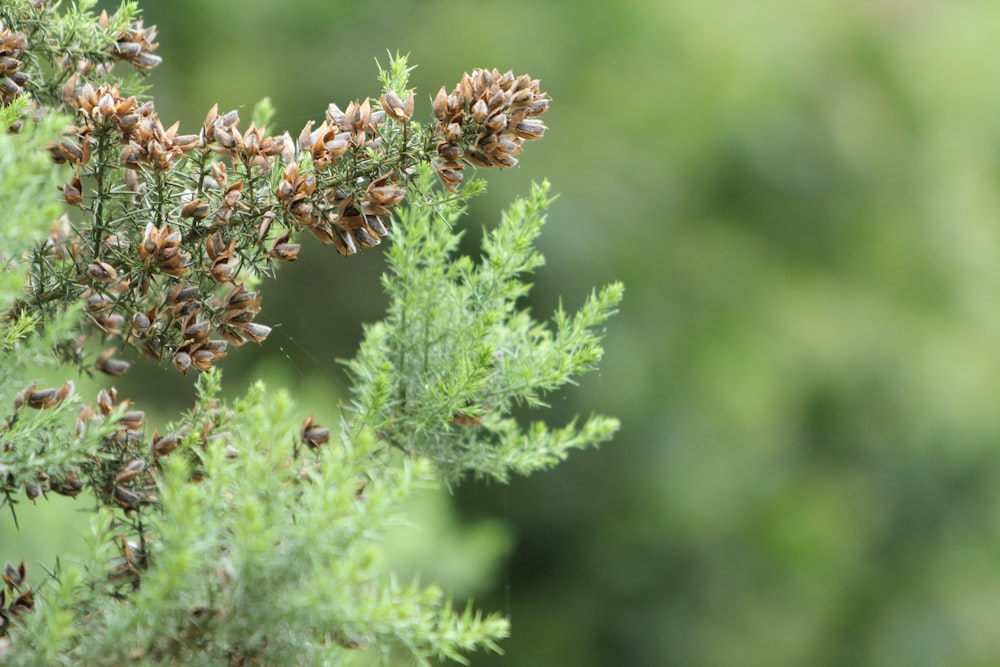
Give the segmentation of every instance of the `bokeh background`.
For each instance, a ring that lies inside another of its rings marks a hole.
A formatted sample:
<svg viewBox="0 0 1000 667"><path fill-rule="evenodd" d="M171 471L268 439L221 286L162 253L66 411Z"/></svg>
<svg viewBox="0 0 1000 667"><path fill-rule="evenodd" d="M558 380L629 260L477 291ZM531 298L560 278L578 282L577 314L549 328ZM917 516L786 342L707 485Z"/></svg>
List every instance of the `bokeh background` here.
<svg viewBox="0 0 1000 667"><path fill-rule="evenodd" d="M514 630L503 658L473 655L473 665L576 666L991 666L1000 663L1000 202L1000 3L906 0L622 0L613 3L510 0L501 4L446 0L212 0L145 0L146 22L158 24L164 64L151 75L160 115L195 129L212 103L245 111L266 94L279 110L274 129L296 132L330 103L378 94L375 60L397 51L410 54L422 117L429 118L429 97L476 66L531 72L553 98L545 139L527 146L518 168L494 175L466 221L470 248L507 202L544 177L561 193L540 243L549 263L536 273L532 309L543 316L562 298L573 309L593 286L621 279L628 289L621 313L609 324L602 370L553 398L552 422L595 410L620 417L624 426L613 444L577 454L553 471L504 485L477 483L421 499L412 510L427 527L417 536L392 541L402 569L416 564L484 607L510 614ZM347 259L307 240L302 258L267 286L262 321L282 324L260 350L240 349L223 366L234 393L256 375L291 388L311 410L333 412L343 393L340 359L352 355L363 322L380 318L385 301L376 286L383 259L378 249ZM155 373L157 390L186 405L190 382ZM132 394L154 396L148 382L133 381ZM43 537L22 528L21 546Z"/></svg>

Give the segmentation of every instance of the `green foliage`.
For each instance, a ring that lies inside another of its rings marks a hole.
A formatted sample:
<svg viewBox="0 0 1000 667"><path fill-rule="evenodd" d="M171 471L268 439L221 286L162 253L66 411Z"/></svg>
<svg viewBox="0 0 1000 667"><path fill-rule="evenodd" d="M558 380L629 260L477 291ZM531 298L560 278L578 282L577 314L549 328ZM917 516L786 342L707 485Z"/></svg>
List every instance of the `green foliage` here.
<svg viewBox="0 0 1000 667"><path fill-rule="evenodd" d="M431 457L447 479L455 481L467 470L505 480L509 472L526 473L552 465L563 458L569 448L591 445L609 439L617 428L616 420L593 416L580 426L573 423L553 433L541 421L522 428L510 414L516 406L543 407L542 397L594 367L601 354L597 329L614 313L623 291L619 283L593 294L574 317L558 309L551 329L533 319L517 302L530 288L520 277L543 263L534 245L550 202L547 184L540 184L503 214L500 224L484 237L483 253L477 265L470 256L454 256L461 235L453 227L462 210L452 198L438 197L405 211L388 256L390 270L382 280L391 298L386 321L369 327L357 359L348 364L354 381L356 426L372 429L403 450ZM427 190L431 175L424 173L420 189Z"/></svg>
<svg viewBox="0 0 1000 667"><path fill-rule="evenodd" d="M299 442L293 401L285 392L270 392L260 383L230 407L217 398L218 375L206 373L199 381L200 403L177 426L197 429L206 415L225 415L226 429L209 439L193 464L184 457L171 457L158 484L158 511L139 518L143 540L155 535L156 553L144 554L142 544L121 541L122 521L102 514L95 517L94 565L108 558L107 544L122 544L119 567L109 581L100 566L87 572L59 573L59 580L77 581L77 590L56 592L49 604L76 599L77 619L69 632L61 615L33 615L16 634L17 650L25 665L70 633L76 660L88 665L118 664L132 660L216 664L253 659L263 664L342 664L355 650L369 648L387 654L395 646L425 664L433 657L457 659L476 646L499 650L495 642L507 634L507 621L495 615L484 617L470 610L456 611L438 587L400 583L382 568L378 540L400 511L400 505L417 487L434 482L426 460L402 459L387 465L381 443L367 435L316 450L304 450ZM138 587L134 571L147 557L152 560ZM109 588L112 594L89 599L82 592Z"/></svg>
<svg viewBox="0 0 1000 667"><path fill-rule="evenodd" d="M297 139L265 133L275 111L267 97L255 107L251 127L239 129L239 114L210 111L199 133L184 135L164 126L137 75L159 65L155 27L143 25L134 2L109 15L82 1L64 11L47 2L0 1L3 103L0 107L0 259L6 269L0 299L0 501L16 516L16 503L55 494L88 497L87 553L78 563L52 557L41 576L25 562L5 565L0 596L0 656L5 664L347 664L357 659L466 662L471 651L499 652L509 620L456 602L439 585L400 581L384 553L383 538L404 521L406 502L419 490L457 482L467 470L501 480L551 466L573 449L607 441L619 426L613 418L595 417L551 430L540 420L521 426L515 410L544 407L543 398L597 365L603 326L622 297L620 283L594 293L574 316L557 309L550 326L536 322L518 302L530 288L521 278L543 262L534 247L550 200L546 183L512 206L485 240L479 264L456 252L465 201L484 190L482 181L463 181L464 167L513 167L523 141L541 138L549 99L529 76L480 69L434 99L434 123L416 122L407 58L396 55L381 72L383 95L328 108L319 128L310 121ZM348 363L353 402L334 429L302 415L292 395L257 381L238 399L224 399L217 362L232 347L265 340L272 329L252 321L261 308L262 277L273 275L275 262L296 260L304 230L347 256L391 237L383 285L391 301L385 321L371 326L356 358ZM118 377L129 369L129 351L200 373L194 407L151 433L146 413L112 387L101 387L91 402L78 395L75 380L47 389L38 378L78 372Z"/></svg>

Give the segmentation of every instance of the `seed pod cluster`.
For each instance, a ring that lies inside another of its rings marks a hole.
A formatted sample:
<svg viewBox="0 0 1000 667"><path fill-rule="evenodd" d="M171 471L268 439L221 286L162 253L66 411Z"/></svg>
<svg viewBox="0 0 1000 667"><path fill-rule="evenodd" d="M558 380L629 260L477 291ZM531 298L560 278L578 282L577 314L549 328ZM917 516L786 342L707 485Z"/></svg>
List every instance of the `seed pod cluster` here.
<svg viewBox="0 0 1000 667"><path fill-rule="evenodd" d="M115 57L131 64L138 69L143 70L151 69L162 63L162 58L152 53L159 46L156 41L157 31L156 26L144 27L141 19L118 32L116 41L110 53ZM109 16L103 11L98 23L103 27L107 27L109 23Z"/></svg>
<svg viewBox="0 0 1000 667"><path fill-rule="evenodd" d="M78 297L84 299L87 335L100 334L103 352L88 358L80 341L72 360L94 359L93 368L114 376L128 369L126 348L135 348L186 373L191 367L204 372L225 355L225 346L264 341L272 329L255 321L260 309L259 294L247 305L237 305L243 273L270 274L276 262L296 260L301 247L296 234L306 231L346 256L377 245L389 234L392 212L407 196L407 180L417 164L432 162L445 186L454 191L465 164L505 167L514 165L523 140L539 138L546 127L536 118L547 109L548 99L531 77L480 69L466 75L450 95L441 90L434 102L435 125L413 123L414 91L387 90L378 98L355 99L344 107L329 103L317 128L311 120L294 141L288 134L269 136L264 126L240 127L240 113L211 107L195 134L181 134L179 125L162 123L153 103L122 92L108 74L112 62L125 61L143 70L156 65L156 29L136 22L124 29L104 13L99 23L116 38L112 55L60 56L55 64L67 74L59 92L62 103L76 113L75 126L48 149L54 161L74 167L69 179L61 186L64 200L81 211L55 223L33 262L38 266L59 262L61 270L32 282L22 307L45 308L48 303ZM27 46L24 38L4 30L1 43L14 55Z"/></svg>
<svg viewBox="0 0 1000 667"><path fill-rule="evenodd" d="M259 293L246 290L242 285L234 285L232 289L222 302L221 321L218 330L225 340L237 346L250 342L261 343L270 333L272 328L253 322L260 310L261 298Z"/></svg>
<svg viewBox="0 0 1000 667"><path fill-rule="evenodd" d="M472 74L464 73L460 82L450 94L442 87L435 98L433 108L436 121L435 132L438 138L436 169L440 180L447 189L454 192L461 179L465 163L484 168L494 167L507 168L518 164L515 156L522 152L522 141L541 138L547 128L537 117L549 108L549 96L539 90L539 81L526 74L516 77L509 71L501 74L498 70L475 69Z"/></svg>
<svg viewBox="0 0 1000 667"><path fill-rule="evenodd" d="M253 122L244 132L240 131L238 126L240 119L236 109L219 115L217 103L209 111L204 120L201 135L201 145L213 151L241 161L263 171L268 171L274 167L276 156L282 156L283 161L290 162L294 157L294 144L287 133L277 137L267 135L265 127L258 127ZM217 185L225 188L224 180Z"/></svg>
<svg viewBox="0 0 1000 667"><path fill-rule="evenodd" d="M158 227L151 222L145 228L141 242L138 247L138 253L139 259L159 272L174 276L184 275L188 271L192 256L181 248L182 235L180 231L171 230L169 223L165 223L162 227Z"/></svg>
<svg viewBox="0 0 1000 667"><path fill-rule="evenodd" d="M288 163L275 194L282 206L301 228L306 229L323 243L335 246L339 253L346 255L355 254L361 249L376 246L389 233L388 224L392 208L405 198L405 189L400 185L402 169L396 168L378 171L380 162L391 163L399 158L386 156L394 146L382 138L387 117L398 123L407 123L413 110L413 94L409 94L405 101L393 92L387 92L375 106L370 99L352 101L344 111L336 103L328 106L323 122L314 130L310 120L299 135L298 146L301 153L308 156L311 170L307 172L298 162ZM336 175L340 163L363 165L359 173L351 178Z"/></svg>
<svg viewBox="0 0 1000 667"><path fill-rule="evenodd" d="M197 193L186 184L179 203L161 223L146 220L140 234L127 226L112 234L74 229L66 217L54 223L47 246L47 255L73 260L87 268L81 284L90 286L81 293L90 323L106 338L118 336L158 360L167 355L183 373L191 367L203 371L225 356L226 340L208 340L208 330L215 330L231 342L262 341L271 329L252 321L261 307L257 297L252 312L246 307L234 312L226 297L214 297L238 277L247 253L283 261L295 259L298 248L287 229L271 242L270 252L263 244L275 215L268 203L254 210L242 201L247 180L231 180L226 163L216 160L206 163ZM81 179L99 145L121 146L117 164L124 168L124 183L135 198L146 198L149 173L173 171L180 159L193 150L200 155L220 154L251 169L266 170L294 144L286 137L271 138L253 124L244 134L238 130L239 116L235 111L220 115L213 106L198 135L177 135L178 124L164 129L151 103L140 104L134 97L123 97L115 85L78 84L79 73L75 73L63 89L64 97L77 113L78 124L63 142L49 148L54 160L77 166L71 181L63 186L66 202L86 208ZM129 363L112 357L113 349L97 356L95 369L117 376L126 370ZM204 305L219 302L204 321L195 316ZM148 200L138 206L156 207ZM184 277L194 278L191 282L175 280ZM177 180L189 184L186 175ZM240 290L229 289L230 297Z"/></svg>
<svg viewBox="0 0 1000 667"><path fill-rule="evenodd" d="M23 616L34 611L35 605L32 589L26 584L27 572L26 560L22 559L18 567L7 561L2 574L3 586L0 590L0 636L6 635L9 625Z"/></svg>
<svg viewBox="0 0 1000 667"><path fill-rule="evenodd" d="M197 315L192 313L184 323L182 341L173 354L173 361L178 370L185 374L191 366L202 372L209 370L213 362L225 357L227 344L225 340L213 340L209 338L212 328L211 322L199 319Z"/></svg>
<svg viewBox="0 0 1000 667"><path fill-rule="evenodd" d="M43 471L28 479L15 477L12 473L3 474L4 467L0 465L0 492L9 494L21 487L28 499L35 499L49 492L74 498L82 491L87 481L104 501L130 510L142 503L156 502L151 493L155 486L149 470L150 463L171 453L180 441L180 433L170 433L164 436L155 431L151 441L147 441L145 430L145 412L133 407L130 400L120 400L114 387L98 391L95 402L81 405L76 415L75 437L81 439L98 429L103 433L100 447L101 455L73 464L62 465ZM73 381L68 381L58 388L40 388L34 383L19 392L13 402L15 410L30 409L43 410L55 408L75 397L75 387ZM12 452L22 445L18 440L5 441L1 451Z"/></svg>
<svg viewBox="0 0 1000 667"><path fill-rule="evenodd" d="M7 106L24 93L24 86L29 78L28 74L21 70L22 61L21 59L28 45L26 36L22 33L8 30L0 22L0 105Z"/></svg>

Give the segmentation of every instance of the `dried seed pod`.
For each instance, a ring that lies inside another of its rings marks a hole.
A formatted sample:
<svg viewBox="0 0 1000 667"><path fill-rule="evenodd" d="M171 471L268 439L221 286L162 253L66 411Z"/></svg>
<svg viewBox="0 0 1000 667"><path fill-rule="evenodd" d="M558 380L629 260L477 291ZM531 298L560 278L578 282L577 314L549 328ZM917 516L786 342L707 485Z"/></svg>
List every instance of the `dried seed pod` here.
<svg viewBox="0 0 1000 667"><path fill-rule="evenodd" d="M517 123L513 128L514 134L523 139L533 140L539 138L543 135L547 128L542 121L535 119L526 119Z"/></svg>
<svg viewBox="0 0 1000 667"><path fill-rule="evenodd" d="M385 174L371 182L366 190L365 196L368 201L381 206L393 206L399 203L405 196L406 192L403 188L388 182L392 174Z"/></svg>
<svg viewBox="0 0 1000 667"><path fill-rule="evenodd" d="M201 219L207 217L210 212L210 205L199 198L194 198L181 208L181 217L188 218Z"/></svg>
<svg viewBox="0 0 1000 667"><path fill-rule="evenodd" d="M414 91L409 91L405 101L401 100L396 92L389 90L380 99L381 105L388 115L394 119L401 122L406 122L411 119L414 108Z"/></svg>
<svg viewBox="0 0 1000 667"><path fill-rule="evenodd" d="M438 168L436 171L438 177L447 190L453 193L457 192L456 186L464 178L459 165L459 169L451 168Z"/></svg>
<svg viewBox="0 0 1000 667"><path fill-rule="evenodd" d="M329 441L330 434L330 430L312 422L314 417L310 414L305 420L300 430L300 440L311 449L315 449Z"/></svg>
<svg viewBox="0 0 1000 667"><path fill-rule="evenodd" d="M28 395L33 392L38 383L33 383L19 392L14 396L13 404L15 409L21 409L27 402Z"/></svg>
<svg viewBox="0 0 1000 667"><path fill-rule="evenodd" d="M50 481L50 490L58 494L69 497L74 497L79 494L82 489L83 484L77 473L71 472L60 478L56 478Z"/></svg>
<svg viewBox="0 0 1000 667"><path fill-rule="evenodd" d="M192 365L198 370L202 372L206 372L210 370L212 361L215 359L215 355L210 350L200 349L190 355Z"/></svg>
<svg viewBox="0 0 1000 667"><path fill-rule="evenodd" d="M119 472L115 479L115 484L117 485L130 483L144 471L146 467L146 462L141 459L133 459Z"/></svg>
<svg viewBox="0 0 1000 667"><path fill-rule="evenodd" d="M257 228L257 238L258 242L263 241L267 236L273 222L276 217L276 213L272 210L267 210L262 216Z"/></svg>
<svg viewBox="0 0 1000 667"><path fill-rule="evenodd" d="M152 321L155 316L155 308L145 313L137 312L133 315L132 322L132 335L139 338L145 337L150 331L152 326Z"/></svg>
<svg viewBox="0 0 1000 667"><path fill-rule="evenodd" d="M108 389L102 389L98 392L97 399L97 404L102 416L107 417L115 407L117 400L117 391L113 388Z"/></svg>
<svg viewBox="0 0 1000 667"><path fill-rule="evenodd" d="M94 262L88 265L87 270L88 276L93 280L99 282L109 282L117 279L117 271L109 264L97 258Z"/></svg>
<svg viewBox="0 0 1000 667"><path fill-rule="evenodd" d="M75 383L71 380L67 380L60 388L57 392L56 397L57 403L72 397L75 393Z"/></svg>
<svg viewBox="0 0 1000 667"><path fill-rule="evenodd" d="M211 323L207 321L201 321L189 325L184 331L183 336L185 340L189 339L198 342L206 341L211 330Z"/></svg>
<svg viewBox="0 0 1000 667"><path fill-rule="evenodd" d="M117 423L130 430L141 430L144 424L144 411L138 410L131 410L124 413Z"/></svg>
<svg viewBox="0 0 1000 667"><path fill-rule="evenodd" d="M200 297L200 290L198 286L190 286L184 282L180 282L170 289L167 295L166 303L170 305L178 304L182 304L194 301Z"/></svg>
<svg viewBox="0 0 1000 667"><path fill-rule="evenodd" d="M9 613L15 617L34 611L35 605L33 597L33 593L29 588L14 599L8 609Z"/></svg>
<svg viewBox="0 0 1000 667"><path fill-rule="evenodd" d="M357 228L352 230L353 236L362 247L367 248L373 247L380 244L380 240L377 234L373 234L370 230L363 226Z"/></svg>
<svg viewBox="0 0 1000 667"><path fill-rule="evenodd" d="M13 589L19 589L24 582L27 573L26 562L23 558L18 568L9 562L6 562L2 576L3 580L7 586Z"/></svg>
<svg viewBox="0 0 1000 667"><path fill-rule="evenodd" d="M235 289L228 294L225 301L225 307L227 311L240 311L251 310L255 313L259 311L261 303L261 296L256 292L248 291L241 285L235 285Z"/></svg>
<svg viewBox="0 0 1000 667"><path fill-rule="evenodd" d="M118 348L111 347L100 354L95 362L95 368L104 373L111 376L121 376L129 369L130 363L124 360L113 358L114 354Z"/></svg>
<svg viewBox="0 0 1000 667"><path fill-rule="evenodd" d="M477 415L471 415L462 412L458 412L453 415L450 421L451 424L466 426L478 426L482 424L482 418Z"/></svg>
<svg viewBox="0 0 1000 667"><path fill-rule="evenodd" d="M155 429L151 443L151 451L154 458L161 457L168 455L177 447L180 442L180 436L176 433L172 433L161 436Z"/></svg>
<svg viewBox="0 0 1000 667"><path fill-rule="evenodd" d="M255 343L260 343L264 341L272 331L271 327L253 322L240 329L240 332L244 339L248 340Z"/></svg>
<svg viewBox="0 0 1000 667"><path fill-rule="evenodd" d="M444 86L442 86L438 92L432 104L433 112L438 121L445 122L449 119L450 114L449 112L448 95Z"/></svg>
<svg viewBox="0 0 1000 667"><path fill-rule="evenodd" d="M301 245L297 243L289 243L291 236L291 230L288 230L278 237L272 245L268 255L273 258L284 261L295 261L298 257Z"/></svg>
<svg viewBox="0 0 1000 667"><path fill-rule="evenodd" d="M43 409L51 407L57 403L56 395L58 390L50 389L37 390L29 393L27 397L27 405L32 408L37 409Z"/></svg>
<svg viewBox="0 0 1000 667"><path fill-rule="evenodd" d="M113 501L127 511L135 509L143 499L141 494L131 491L120 486L115 486L113 494Z"/></svg>
<svg viewBox="0 0 1000 667"><path fill-rule="evenodd" d="M471 148L466 150L464 157L466 161L477 167L486 168L493 166L489 157L481 151Z"/></svg>
<svg viewBox="0 0 1000 667"><path fill-rule="evenodd" d="M184 352L176 352L173 357L174 364L177 369L185 375L192 363L192 359L190 355Z"/></svg>

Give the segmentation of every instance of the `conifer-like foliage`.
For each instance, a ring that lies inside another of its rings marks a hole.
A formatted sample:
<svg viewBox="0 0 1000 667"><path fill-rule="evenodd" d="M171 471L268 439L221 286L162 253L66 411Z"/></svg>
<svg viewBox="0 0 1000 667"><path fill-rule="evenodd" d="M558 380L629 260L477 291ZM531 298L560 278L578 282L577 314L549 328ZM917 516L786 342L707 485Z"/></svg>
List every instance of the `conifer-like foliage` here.
<svg viewBox="0 0 1000 667"><path fill-rule="evenodd" d="M360 656L463 660L473 650L495 650L509 629L505 618L456 607L436 586L398 580L386 567L377 541L415 489L443 481L453 485L469 474L503 480L553 465L571 449L607 441L618 427L614 419L594 416L555 428L523 416L601 359L600 330L622 297L620 284L593 293L575 315L558 310L549 323L538 321L518 302L530 288L525 276L543 263L534 245L551 199L548 184L537 185L486 233L479 258L457 253L465 202L484 188L480 180L463 178L466 166L510 168L526 142L542 137L548 100L535 79L497 70L476 70L433 98L431 122L420 124L405 57L394 57L380 73L380 97L331 105L297 134L268 135L269 104L259 104L250 125L214 107L192 134L162 122L142 82L142 72L159 65L155 27L144 27L134 2L99 16L85 0L67 8L44 0L0 0L0 260L5 268L0 288L0 502L16 522L18 503L61 493L90 508L89 556L83 563L5 564L0 592L0 659L6 664L345 664ZM223 400L217 362L244 343L265 343L270 327L256 321L277 264L294 261L305 233L347 255L387 242L389 268L381 283L391 300L385 320L368 326L358 355L345 363L352 387L341 415L301 415L289 393L256 383L240 400ZM77 393L78 373L114 378L126 372L135 354L162 361L163 371L197 374L198 400L189 411L153 429L138 406L107 385L88 397ZM62 383L45 387L34 378L57 369Z"/></svg>

